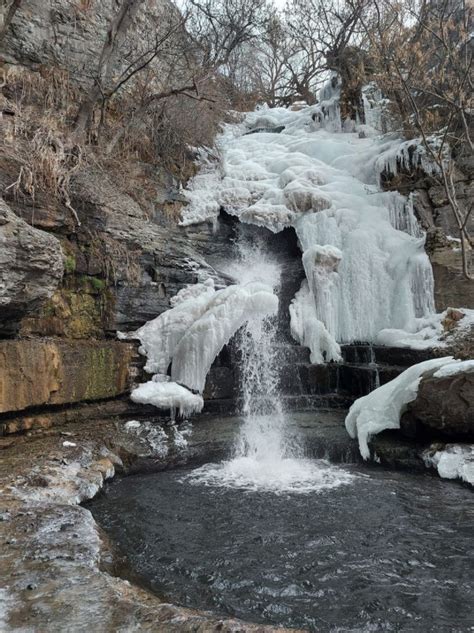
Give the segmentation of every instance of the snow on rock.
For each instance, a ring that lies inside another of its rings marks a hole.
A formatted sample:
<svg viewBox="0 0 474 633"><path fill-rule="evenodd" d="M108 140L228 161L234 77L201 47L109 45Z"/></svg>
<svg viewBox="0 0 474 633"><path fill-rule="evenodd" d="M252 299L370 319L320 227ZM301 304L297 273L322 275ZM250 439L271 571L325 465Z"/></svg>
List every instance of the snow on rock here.
<svg viewBox="0 0 474 633"><path fill-rule="evenodd" d="M448 347L455 342L456 338L465 336L470 328L474 328L474 310L463 308L456 308L455 310L460 316L453 328L446 331L444 325L454 310L448 307L444 312L414 319L406 329L400 329L390 328L381 330L375 338L375 342L381 345L418 349L442 348Z"/></svg>
<svg viewBox="0 0 474 633"><path fill-rule="evenodd" d="M203 401L202 396L193 393L184 387L174 382L156 382L152 380L138 386L131 394L131 399L135 402L141 404L150 404L158 408L168 410L177 410L181 416L187 416L202 410L203 406Z"/></svg>
<svg viewBox="0 0 474 633"><path fill-rule="evenodd" d="M292 318L308 318L308 323L291 323L298 341L310 341L313 359L339 359L338 344L356 341L374 342L381 330L399 330L410 335L425 327L422 322L434 313L433 280L430 262L424 250L424 236L417 225L411 201L397 193L380 191L379 176L387 164L392 164L400 150L400 140L385 140L379 137L362 138L356 133L340 133L339 108L339 80L333 76L321 95L319 104L294 111L283 108L264 109L247 115L240 123L226 126L218 140L218 148L221 161L211 166L205 161L185 194L189 203L183 212L182 225L216 219L221 207L242 221L266 227L275 233L291 225L296 231L302 251L308 285L298 293L291 310ZM248 135L247 130L263 127L282 127L280 134L261 132ZM325 249L337 249L337 263L320 259Z"/></svg>
<svg viewBox="0 0 474 633"><path fill-rule="evenodd" d="M204 389L207 374L214 360L224 346L244 323L255 316L275 314L278 308L278 299L270 286L258 282L229 286L221 290L216 290L211 279L205 282L193 285L181 290L171 301L171 308L126 337L137 338L141 341L140 352L147 355L146 371L155 374L152 380L137 387L130 395L133 401L143 404L151 404L161 409L177 410L182 417L202 410L203 400L201 394ZM166 374L171 362L171 382Z"/></svg>
<svg viewBox="0 0 474 633"><path fill-rule="evenodd" d="M470 372L474 372L474 360L468 360L457 363L454 365L448 365L444 366L435 372L433 376L435 378L444 378L453 376L458 374Z"/></svg>
<svg viewBox="0 0 474 633"><path fill-rule="evenodd" d="M450 357L444 357L428 360L412 366L406 370L396 378L354 402L350 409L345 422L346 428L350 436L358 439L360 452L364 459L370 459L370 452L368 444L372 436L386 429L400 429L400 418L407 404L415 400L420 382L424 374L433 370L444 371L449 368L461 365L464 361L458 361Z"/></svg>
<svg viewBox="0 0 474 633"><path fill-rule="evenodd" d="M426 449L422 455L425 465L436 469L440 477L450 479L459 479L474 487L474 445L448 444L439 450Z"/></svg>

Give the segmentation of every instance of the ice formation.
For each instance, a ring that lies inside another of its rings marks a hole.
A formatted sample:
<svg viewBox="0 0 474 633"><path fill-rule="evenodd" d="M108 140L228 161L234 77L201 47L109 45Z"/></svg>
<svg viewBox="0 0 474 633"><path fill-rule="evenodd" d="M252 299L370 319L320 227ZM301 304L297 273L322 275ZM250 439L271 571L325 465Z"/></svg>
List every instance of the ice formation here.
<svg viewBox="0 0 474 633"><path fill-rule="evenodd" d="M144 404L151 404L162 409L178 410L182 417L201 411L203 404L202 394L207 374L214 360L223 347L243 324L255 315L275 314L278 308L278 301L271 286L257 282L240 285L232 285L220 290L215 289L213 279L190 286L181 290L171 301L172 307L127 337L140 339L141 344L140 351L147 356L146 371L155 374L152 380L138 386L132 393L131 400ZM166 375L171 362L171 379Z"/></svg>
<svg viewBox="0 0 474 633"><path fill-rule="evenodd" d="M142 404L150 404L158 408L163 409L177 410L180 415L184 417L196 412L200 412L203 407L203 400L201 395L195 394L190 391L181 385L174 382L156 382L152 380L138 386L131 394L131 398L134 402Z"/></svg>
<svg viewBox="0 0 474 633"><path fill-rule="evenodd" d="M435 372L433 378L444 378L454 376L458 374L465 373L469 373L474 372L474 360L468 360L464 361L461 361L455 364L448 365L444 366Z"/></svg>
<svg viewBox="0 0 474 633"><path fill-rule="evenodd" d="M360 341L374 342L382 330L395 330L412 334L423 328L423 321L434 313L432 269L424 249L424 237L413 214L413 201L393 192L380 192L380 172L398 162L396 157L409 150L397 140L386 141L374 135L360 139L357 132L341 134L339 111L339 80L333 76L321 95L319 104L293 111L282 108L267 109L248 114L241 123L226 126L218 141L220 164L205 161L204 167L192 182L186 194L189 203L183 214L182 225L205 221L215 221L221 207L244 222L264 226L276 233L289 226L294 227L300 244L307 281L296 295L290 311L292 332L299 343L310 347L313 362L340 359L339 344ZM250 129L283 128L279 134L263 132L246 134ZM370 124L378 126L379 115L374 112Z"/></svg>
<svg viewBox="0 0 474 633"><path fill-rule="evenodd" d="M436 469L440 477L450 479L459 479L464 482L474 486L474 445L447 444L443 449L434 451L430 449L425 450L422 455L425 465Z"/></svg>
<svg viewBox="0 0 474 633"><path fill-rule="evenodd" d="M453 371L457 368L463 367L464 363L449 356L428 360L415 365L406 370L396 378L354 402L350 409L345 422L346 428L350 436L358 439L360 452L364 459L369 459L370 453L368 444L372 436L386 429L400 429L400 417L408 403L416 398L418 387L423 375L434 370L440 375Z"/></svg>
<svg viewBox="0 0 474 633"><path fill-rule="evenodd" d="M455 341L457 337L461 337L467 334L468 330L474 327L474 310L463 308L456 308L456 311L462 314L461 320L457 321L454 329L446 331L443 324L448 317L451 309L449 308L441 313L433 313L428 316L414 319L406 329L385 329L380 331L376 337L376 343L383 345L409 348L416 349L427 349L435 347L440 348L447 347Z"/></svg>

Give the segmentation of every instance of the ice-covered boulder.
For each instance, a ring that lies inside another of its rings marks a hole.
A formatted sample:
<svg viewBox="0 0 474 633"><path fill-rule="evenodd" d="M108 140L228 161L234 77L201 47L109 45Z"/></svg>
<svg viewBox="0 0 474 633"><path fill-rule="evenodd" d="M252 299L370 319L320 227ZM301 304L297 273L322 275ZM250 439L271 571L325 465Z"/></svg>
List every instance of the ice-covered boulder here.
<svg viewBox="0 0 474 633"><path fill-rule="evenodd" d="M456 376L456 372L463 368L465 362L456 360L448 356L424 361L409 368L396 378L354 402L350 409L345 422L346 428L350 436L358 439L360 452L364 459L369 459L371 455L369 444L371 437L387 429L399 429L401 417L408 405L416 399L420 383L424 375L444 376L450 374Z"/></svg>

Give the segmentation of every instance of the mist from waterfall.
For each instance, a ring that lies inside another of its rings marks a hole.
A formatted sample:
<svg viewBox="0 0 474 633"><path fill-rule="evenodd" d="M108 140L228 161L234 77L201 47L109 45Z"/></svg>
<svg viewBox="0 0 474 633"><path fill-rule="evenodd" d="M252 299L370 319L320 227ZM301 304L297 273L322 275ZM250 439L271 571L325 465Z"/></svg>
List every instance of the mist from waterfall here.
<svg viewBox="0 0 474 633"><path fill-rule="evenodd" d="M277 353L277 316L250 319L237 335L236 343L240 359L240 392L242 401L241 410L245 420L235 449L235 457L253 459L259 461L272 461L279 460L289 452L286 434L283 407L279 389L279 373ZM269 284L278 296L281 283L281 266L265 249L261 242L252 240L241 231L238 240L238 264L229 273L235 275L241 284L258 281Z"/></svg>
<svg viewBox="0 0 474 633"><path fill-rule="evenodd" d="M192 483L285 493L291 492L306 493L339 486L353 480L354 476L321 460L310 460L302 458L304 447L294 428L290 428L289 421L284 409L279 386L280 378L280 364L278 356L278 317L253 315L241 329L235 338L239 359L239 365L242 424L234 447L233 458L220 464L209 464L195 470L186 478ZM242 286L252 283L263 283L272 288L278 296L281 283L282 266L265 248L263 244L245 236L245 231L240 231L238 242L238 260L230 264L225 271Z"/></svg>

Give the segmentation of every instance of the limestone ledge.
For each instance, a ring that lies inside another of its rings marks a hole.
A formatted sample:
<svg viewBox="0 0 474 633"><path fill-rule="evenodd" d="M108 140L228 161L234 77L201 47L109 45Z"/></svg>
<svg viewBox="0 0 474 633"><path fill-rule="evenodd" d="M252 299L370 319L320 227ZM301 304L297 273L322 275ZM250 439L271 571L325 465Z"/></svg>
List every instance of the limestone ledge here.
<svg viewBox="0 0 474 633"><path fill-rule="evenodd" d="M135 352L132 344L116 341L63 341L58 339L0 340L0 413L20 411L33 407L49 405L60 405L104 399L118 396L129 390L132 376L130 369Z"/></svg>
<svg viewBox="0 0 474 633"><path fill-rule="evenodd" d="M144 458L157 469L171 465L178 460L184 461L200 447L192 446L182 456L173 445L171 428L160 434L160 447L155 443L150 427L142 425L143 432L136 431L122 423L104 422L99 425L83 423L74 433L56 430L49 432L0 440L2 458L0 468L0 533L3 546L0 567L3 609L1 627L5 633L12 631L42 631L78 633L87 630L104 633L122 631L212 632L253 632L276 631L274 627L255 625L165 603L149 592L117 576L117 560L106 538L96 524L90 512L78 504L93 497L115 473L133 470L133 463Z"/></svg>

